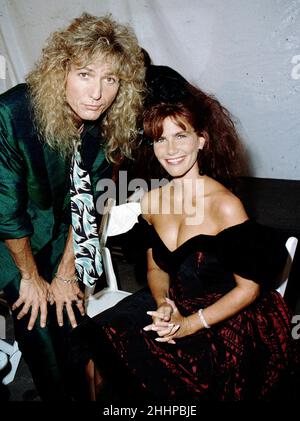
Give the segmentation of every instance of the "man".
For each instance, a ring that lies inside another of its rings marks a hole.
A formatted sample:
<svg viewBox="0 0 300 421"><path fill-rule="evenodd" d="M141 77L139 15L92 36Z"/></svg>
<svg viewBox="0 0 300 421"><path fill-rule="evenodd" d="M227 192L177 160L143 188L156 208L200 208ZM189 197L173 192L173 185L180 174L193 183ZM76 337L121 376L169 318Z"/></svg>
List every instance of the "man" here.
<svg viewBox="0 0 300 421"><path fill-rule="evenodd" d="M76 318L84 314L82 286L77 282L73 245L74 233L71 227L70 196L70 166L76 153L80 154L82 168L90 179L94 203L97 197L96 185L100 178L111 177L112 173L108 160L113 161L118 154L130 156L130 144L136 133L136 118L142 110L144 78L143 54L131 29L114 21L109 16L100 18L84 14L72 22L68 28L54 33L43 50L40 61L26 79L27 84L18 85L0 96L0 262L1 266L0 283L13 310L16 338L25 359L30 368L37 390L43 400L69 400L75 394L80 395L80 390L73 387L76 383L76 374L68 364L71 359L68 339L69 321L73 328L77 325ZM48 309L47 301L56 304ZM73 172L73 183L77 179Z"/></svg>

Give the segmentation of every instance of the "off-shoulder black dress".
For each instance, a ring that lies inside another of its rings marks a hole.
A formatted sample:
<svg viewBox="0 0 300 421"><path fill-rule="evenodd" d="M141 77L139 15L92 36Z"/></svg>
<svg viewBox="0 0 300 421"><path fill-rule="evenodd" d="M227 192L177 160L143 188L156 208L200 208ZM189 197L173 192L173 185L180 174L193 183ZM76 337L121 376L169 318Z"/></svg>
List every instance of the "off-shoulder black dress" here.
<svg viewBox="0 0 300 421"><path fill-rule="evenodd" d="M128 297L114 307L95 317L93 321L97 328L90 331L93 336L93 343L99 354L104 340L109 341L115 353L145 391L149 392L149 396L161 399L172 398L230 400L257 399L267 397L293 367L295 362L294 345L291 335L291 316L282 297L275 291L276 279L282 270L287 258L284 239L272 229L261 225L251 220L224 230L215 236L201 234L191 238L172 252L166 247L153 227L140 216L139 223L144 232L143 239L147 238L147 246L152 248L154 258L157 264L170 275L171 282L170 295L183 315L189 315L213 303L235 286L234 273L261 284L261 295L251 305L227 320L185 338L177 339L175 345L160 343L154 340L157 335L153 332L145 332L142 328L152 322L146 311L157 309L149 290L142 290ZM105 361L98 355L96 359L106 366L114 362Z"/></svg>

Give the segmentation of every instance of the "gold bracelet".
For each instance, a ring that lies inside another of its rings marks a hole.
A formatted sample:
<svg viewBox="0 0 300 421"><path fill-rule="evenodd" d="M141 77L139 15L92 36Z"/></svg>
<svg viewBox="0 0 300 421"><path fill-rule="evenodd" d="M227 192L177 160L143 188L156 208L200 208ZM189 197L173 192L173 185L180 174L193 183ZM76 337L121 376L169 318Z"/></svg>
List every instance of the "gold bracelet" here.
<svg viewBox="0 0 300 421"><path fill-rule="evenodd" d="M57 275L57 273L55 273L55 277L61 281L67 284L77 283L78 281L78 280L76 276L76 274L74 278L70 279L66 279L62 277Z"/></svg>

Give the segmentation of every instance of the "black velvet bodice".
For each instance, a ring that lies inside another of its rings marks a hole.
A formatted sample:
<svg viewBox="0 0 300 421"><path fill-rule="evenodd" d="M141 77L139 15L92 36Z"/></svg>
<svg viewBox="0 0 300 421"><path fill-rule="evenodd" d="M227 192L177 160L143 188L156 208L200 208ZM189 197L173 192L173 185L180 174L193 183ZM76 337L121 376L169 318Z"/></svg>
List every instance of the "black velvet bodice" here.
<svg viewBox="0 0 300 421"><path fill-rule="evenodd" d="M149 224L141 215L139 221L145 234L146 248L152 248L153 258L160 268L169 274L170 278L179 277L183 288L187 287L190 295L191 289L199 296L211 292L224 293L235 287L234 273L261 285L262 289L273 289L287 259L287 252L285 246L285 238L274 229L257 223L253 220L248 220L242 223L228 228L215 235L199 234L187 240L174 251L170 251L161 239L154 226Z"/></svg>

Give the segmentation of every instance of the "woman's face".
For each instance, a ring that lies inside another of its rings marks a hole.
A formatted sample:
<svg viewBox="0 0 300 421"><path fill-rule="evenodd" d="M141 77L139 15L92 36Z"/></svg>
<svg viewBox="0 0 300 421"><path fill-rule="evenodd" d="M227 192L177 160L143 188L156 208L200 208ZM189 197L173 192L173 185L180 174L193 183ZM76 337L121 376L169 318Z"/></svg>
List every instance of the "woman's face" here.
<svg viewBox="0 0 300 421"><path fill-rule="evenodd" d="M112 72L110 64L100 56L98 59L82 68L77 67L72 64L67 77L66 86L66 98L69 105L81 122L87 120L92 121L96 120L110 107L117 95L119 87L119 79Z"/></svg>
<svg viewBox="0 0 300 421"><path fill-rule="evenodd" d="M199 169L197 159L199 149L203 148L206 139L202 136L198 136L192 127L185 120L181 120L184 124L185 128L184 130L174 119L167 117L163 123L163 131L161 137L154 142L154 152L158 160L162 166L173 178L182 177L197 177L199 174Z"/></svg>

